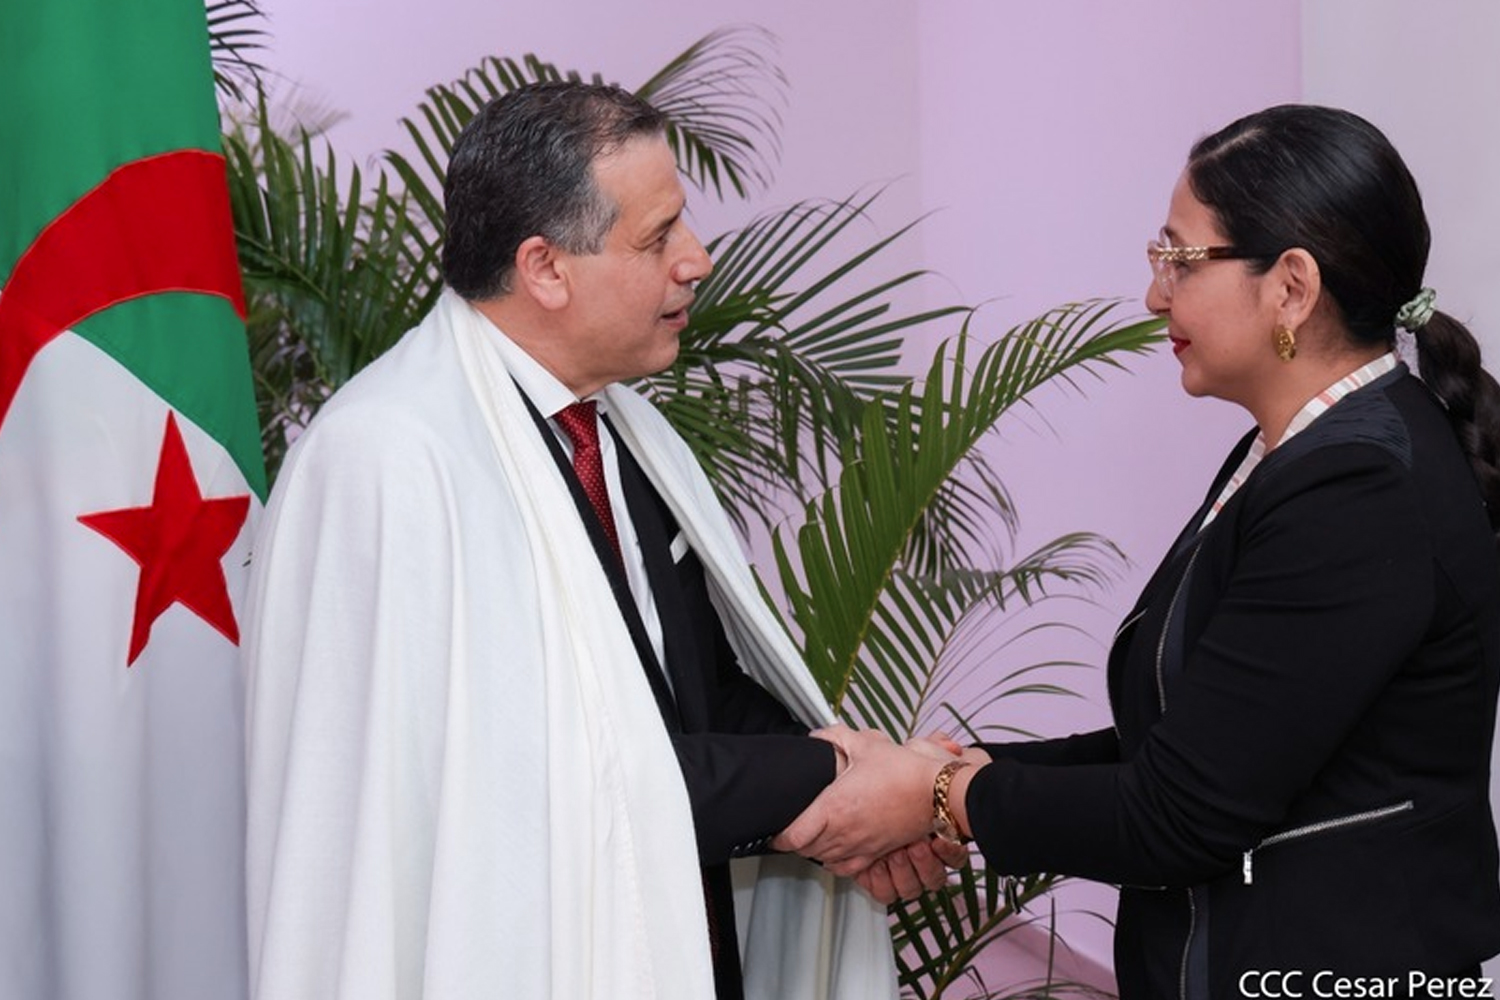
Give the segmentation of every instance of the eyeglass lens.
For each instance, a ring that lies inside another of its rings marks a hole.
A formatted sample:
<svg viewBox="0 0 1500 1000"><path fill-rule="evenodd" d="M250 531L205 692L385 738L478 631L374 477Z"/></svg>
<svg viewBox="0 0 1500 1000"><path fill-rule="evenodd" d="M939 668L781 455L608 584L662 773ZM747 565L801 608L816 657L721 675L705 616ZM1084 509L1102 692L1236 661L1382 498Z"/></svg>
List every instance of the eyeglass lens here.
<svg viewBox="0 0 1500 1000"><path fill-rule="evenodd" d="M1169 235L1163 229L1154 240L1147 241L1147 256L1157 285L1164 297L1170 299L1173 292L1173 278L1175 269L1172 261L1162 259L1156 251L1170 250L1173 246Z"/></svg>

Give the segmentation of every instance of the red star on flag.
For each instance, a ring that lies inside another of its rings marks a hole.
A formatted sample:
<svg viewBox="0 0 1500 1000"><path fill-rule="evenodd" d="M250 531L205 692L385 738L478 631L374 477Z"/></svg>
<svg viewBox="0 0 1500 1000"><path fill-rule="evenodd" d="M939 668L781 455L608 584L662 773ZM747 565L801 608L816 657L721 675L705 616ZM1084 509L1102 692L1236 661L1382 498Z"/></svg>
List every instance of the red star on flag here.
<svg viewBox="0 0 1500 1000"><path fill-rule="evenodd" d="M238 629L221 560L238 536L249 512L250 495L203 499L173 413L168 413L151 506L127 508L82 515L77 520L113 541L141 566L127 666L132 665L148 642L154 621L174 603L181 603L237 645Z"/></svg>

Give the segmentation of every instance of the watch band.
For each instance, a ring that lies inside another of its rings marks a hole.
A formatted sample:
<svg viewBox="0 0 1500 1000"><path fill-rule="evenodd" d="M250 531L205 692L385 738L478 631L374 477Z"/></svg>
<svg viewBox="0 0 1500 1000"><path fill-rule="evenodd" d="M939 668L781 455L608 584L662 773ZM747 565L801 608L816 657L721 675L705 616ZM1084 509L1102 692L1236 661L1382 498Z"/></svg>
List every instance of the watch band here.
<svg viewBox="0 0 1500 1000"><path fill-rule="evenodd" d="M949 804L949 795L953 778L957 771L970 766L970 762L959 759L955 759L944 764L937 773L934 781L932 797L933 807L933 833L946 840L959 843L967 843L970 838L963 837Z"/></svg>

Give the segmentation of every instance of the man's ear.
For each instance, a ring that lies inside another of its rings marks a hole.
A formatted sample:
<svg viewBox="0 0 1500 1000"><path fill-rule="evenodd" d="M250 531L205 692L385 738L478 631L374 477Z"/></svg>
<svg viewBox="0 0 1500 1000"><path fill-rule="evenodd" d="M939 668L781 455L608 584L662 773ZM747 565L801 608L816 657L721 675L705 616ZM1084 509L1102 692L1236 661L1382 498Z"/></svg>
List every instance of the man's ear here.
<svg viewBox="0 0 1500 1000"><path fill-rule="evenodd" d="M542 308L550 311L564 308L569 302L570 292L564 267L559 259L558 249L542 236L532 236L522 242L516 252L514 290L524 292Z"/></svg>
<svg viewBox="0 0 1500 1000"><path fill-rule="evenodd" d="M1315 259L1303 248L1293 248L1283 253L1271 271L1274 276L1273 293L1277 298L1278 323L1294 330L1303 326L1313 314L1321 298L1322 291L1321 272Z"/></svg>

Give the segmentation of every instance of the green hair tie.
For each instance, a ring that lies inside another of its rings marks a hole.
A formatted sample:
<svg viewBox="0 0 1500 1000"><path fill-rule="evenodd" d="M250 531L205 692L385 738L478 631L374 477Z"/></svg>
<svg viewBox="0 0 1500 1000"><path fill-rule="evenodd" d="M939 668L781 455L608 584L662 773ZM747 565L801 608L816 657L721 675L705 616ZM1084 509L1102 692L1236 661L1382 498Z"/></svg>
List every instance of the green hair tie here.
<svg viewBox="0 0 1500 1000"><path fill-rule="evenodd" d="M1422 287L1416 296L1402 306L1395 317L1395 325L1415 334L1427 325L1435 310L1434 305L1436 294L1433 288Z"/></svg>

